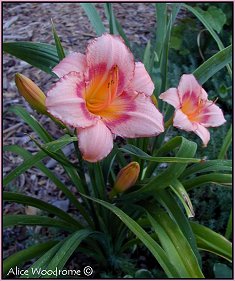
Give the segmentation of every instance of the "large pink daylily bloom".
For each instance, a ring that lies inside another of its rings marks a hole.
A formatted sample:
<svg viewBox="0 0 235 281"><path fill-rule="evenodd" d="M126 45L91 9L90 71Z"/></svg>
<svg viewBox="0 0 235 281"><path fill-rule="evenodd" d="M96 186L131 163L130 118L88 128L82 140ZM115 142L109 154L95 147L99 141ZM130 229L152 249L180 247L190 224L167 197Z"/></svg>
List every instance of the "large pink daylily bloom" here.
<svg viewBox="0 0 235 281"><path fill-rule="evenodd" d="M161 94L159 98L165 101L175 107L175 111L173 121L173 126L186 131L192 131L198 135L202 140L204 146L208 146L207 145L210 139L210 134L207 127L216 127L221 125L227 121L224 118L222 110L212 101L208 100L208 96L206 92L197 81L192 74L184 74L181 78L179 83L178 88L170 88L165 92Z"/></svg>
<svg viewBox="0 0 235 281"><path fill-rule="evenodd" d="M107 34L105 34L91 41L87 48L85 55L78 53L72 53L62 60L53 70L60 79L51 90L47 93L46 105L49 113L66 124L76 128L78 137L79 147L84 159L91 162L96 162L102 159L108 155L112 149L113 145L113 136L117 135L128 138L155 136L164 131L163 119L162 115L156 108L150 99L154 89L154 85L143 64L139 62L135 63L133 56L120 37Z"/></svg>

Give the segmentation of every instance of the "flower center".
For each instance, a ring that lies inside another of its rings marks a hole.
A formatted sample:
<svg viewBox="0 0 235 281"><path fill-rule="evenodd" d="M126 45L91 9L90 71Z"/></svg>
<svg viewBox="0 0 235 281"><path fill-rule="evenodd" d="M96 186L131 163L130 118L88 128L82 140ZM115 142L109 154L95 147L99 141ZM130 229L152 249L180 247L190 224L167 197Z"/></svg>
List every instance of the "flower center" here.
<svg viewBox="0 0 235 281"><path fill-rule="evenodd" d="M114 65L108 73L107 77L105 79L104 78L103 75L96 75L96 77L92 79L92 80L89 86L86 90L85 95L86 105L88 110L92 113L98 115L102 115L102 111L106 109L110 104L115 97L116 97L118 84L118 66ZM101 81L104 79L104 83L99 81Z"/></svg>
<svg viewBox="0 0 235 281"><path fill-rule="evenodd" d="M199 122L200 116L200 114L205 107L205 102L207 101L202 100L200 97L196 100L192 98L187 98L187 99L183 101L181 109L183 113L187 115L189 120L192 122Z"/></svg>

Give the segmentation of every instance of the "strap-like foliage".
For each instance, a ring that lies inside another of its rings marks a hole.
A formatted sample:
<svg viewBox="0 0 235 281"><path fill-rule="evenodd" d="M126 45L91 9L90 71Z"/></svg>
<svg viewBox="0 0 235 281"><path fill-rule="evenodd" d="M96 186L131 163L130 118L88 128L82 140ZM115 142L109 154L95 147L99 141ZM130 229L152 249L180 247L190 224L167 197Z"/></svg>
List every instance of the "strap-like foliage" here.
<svg viewBox="0 0 235 281"><path fill-rule="evenodd" d="M27 248L27 249L20 251L10 256L3 261L3 275L6 276L8 275L10 269L16 267L14 266L19 266L23 264L27 261L32 259L38 256L43 254L51 248L56 244L59 242L57 241L48 241L48 242L37 244Z"/></svg>
<svg viewBox="0 0 235 281"><path fill-rule="evenodd" d="M189 223L191 224L194 234L195 232L198 247L203 250L211 252L226 259L231 262L232 262L232 246L231 242L226 239L226 238L210 229L200 224L192 222Z"/></svg>
<svg viewBox="0 0 235 281"><path fill-rule="evenodd" d="M11 202L14 202L30 206L33 206L40 209L48 212L57 216L61 219L67 222L73 226L71 227L77 226L75 227L81 228L81 226L78 221L62 210L50 204L38 199L32 197L17 193L11 192L3 192L3 200Z"/></svg>
<svg viewBox="0 0 235 281"><path fill-rule="evenodd" d="M3 51L12 55L24 61L25 61L31 65L36 67L46 72L47 73L52 74L52 70L59 62L59 58L57 53L56 46L48 44L43 43L21 42L6 42L4 43L3 44Z"/></svg>
<svg viewBox="0 0 235 281"><path fill-rule="evenodd" d="M199 266L197 259L187 240L184 236L179 227L165 212L158 208L154 214L148 214L148 217L161 243L164 250L165 250L168 257L171 262L176 268L181 278L202 278L204 277Z"/></svg>
<svg viewBox="0 0 235 281"><path fill-rule="evenodd" d="M175 278L180 277L175 267L171 263L168 258L166 254L157 242L142 228L130 217L117 207L107 202L103 201L102 200L90 197L84 195L85 197L98 203L107 208L119 217L126 226L136 235L155 257L166 273L168 277Z"/></svg>

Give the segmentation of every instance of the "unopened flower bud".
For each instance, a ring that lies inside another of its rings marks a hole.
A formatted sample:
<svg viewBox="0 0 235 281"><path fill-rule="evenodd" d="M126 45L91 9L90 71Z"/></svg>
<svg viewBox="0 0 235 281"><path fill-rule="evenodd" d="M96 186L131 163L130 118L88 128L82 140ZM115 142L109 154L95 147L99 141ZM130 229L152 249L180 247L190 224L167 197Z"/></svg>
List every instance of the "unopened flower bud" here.
<svg viewBox="0 0 235 281"><path fill-rule="evenodd" d="M21 74L17 73L15 76L15 82L19 92L25 99L30 105L32 107L38 111L38 112L43 114L47 114L47 112L45 104L46 97L44 93L41 90L32 80Z"/></svg>
<svg viewBox="0 0 235 281"><path fill-rule="evenodd" d="M156 97L154 96L156 95L151 95L151 99L153 103L157 108L158 106L158 102Z"/></svg>
<svg viewBox="0 0 235 281"><path fill-rule="evenodd" d="M138 178L140 171L140 167L138 163L139 162L132 162L120 170L117 176L116 181L114 185L114 190L117 192L124 192L135 184Z"/></svg>

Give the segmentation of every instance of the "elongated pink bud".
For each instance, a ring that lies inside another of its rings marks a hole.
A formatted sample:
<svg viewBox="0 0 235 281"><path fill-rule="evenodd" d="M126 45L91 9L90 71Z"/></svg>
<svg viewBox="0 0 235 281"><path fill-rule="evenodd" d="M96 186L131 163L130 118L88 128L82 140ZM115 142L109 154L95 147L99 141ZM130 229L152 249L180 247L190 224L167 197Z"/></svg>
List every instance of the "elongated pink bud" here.
<svg viewBox="0 0 235 281"><path fill-rule="evenodd" d="M30 105L32 108L36 109L39 113L46 114L47 114L47 112L45 104L46 97L44 93L41 90L32 80L21 74L17 73L15 76L15 82L19 92L25 99Z"/></svg>
<svg viewBox="0 0 235 281"><path fill-rule="evenodd" d="M139 162L132 162L120 170L117 176L116 181L114 185L114 190L119 193L120 192L124 192L135 184L138 178L140 171L140 167L138 163Z"/></svg>

